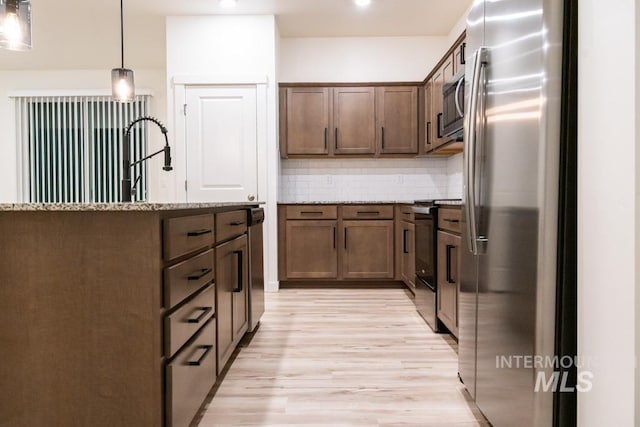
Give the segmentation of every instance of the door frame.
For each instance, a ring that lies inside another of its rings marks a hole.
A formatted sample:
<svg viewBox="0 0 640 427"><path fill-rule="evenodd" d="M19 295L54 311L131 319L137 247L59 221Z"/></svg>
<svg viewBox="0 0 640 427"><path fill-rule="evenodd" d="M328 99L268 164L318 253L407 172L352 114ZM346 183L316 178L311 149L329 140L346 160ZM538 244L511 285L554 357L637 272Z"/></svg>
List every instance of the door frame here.
<svg viewBox="0 0 640 427"><path fill-rule="evenodd" d="M266 75L229 76L223 75L180 75L172 78L173 96L174 101L172 111L175 127L175 138L173 155L176 165L182 166L175 169L176 176L175 183L175 194L178 199L187 200L187 192L185 184L187 180L187 130L185 109L186 101L186 91L190 88L208 88L225 87L256 88L256 111L257 177L257 193L255 202L266 202L268 191L267 157L268 123L268 105L267 92L269 81Z"/></svg>

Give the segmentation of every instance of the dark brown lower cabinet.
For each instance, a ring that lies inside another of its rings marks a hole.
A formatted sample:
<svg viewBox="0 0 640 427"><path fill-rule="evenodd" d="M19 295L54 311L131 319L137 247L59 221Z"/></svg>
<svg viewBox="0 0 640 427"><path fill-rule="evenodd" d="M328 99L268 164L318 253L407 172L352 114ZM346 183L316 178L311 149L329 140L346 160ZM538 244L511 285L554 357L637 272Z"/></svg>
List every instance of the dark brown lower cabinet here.
<svg viewBox="0 0 640 427"><path fill-rule="evenodd" d="M216 381L216 321L213 317L196 335L192 342L187 345L166 368L166 392L167 426L176 427L188 427L203 402Z"/></svg>
<svg viewBox="0 0 640 427"><path fill-rule="evenodd" d="M343 222L343 250L342 254L343 278L348 279L364 278L381 279L394 279L394 224L393 220L352 220Z"/></svg>
<svg viewBox="0 0 640 427"><path fill-rule="evenodd" d="M326 205L279 205L279 240L279 279L283 282L290 282L362 281L366 279L385 281L396 279L395 233L394 208L392 204L376 205L372 204Z"/></svg>
<svg viewBox="0 0 640 427"><path fill-rule="evenodd" d="M401 277L404 283L411 289L415 289L415 225L412 223L403 221L400 223L401 235L401 260L400 264L401 272Z"/></svg>
<svg viewBox="0 0 640 427"><path fill-rule="evenodd" d="M454 336L458 336L458 297L461 237L444 231L438 231L437 266L438 264L437 277L437 316L445 325Z"/></svg>
<svg viewBox="0 0 640 427"><path fill-rule="evenodd" d="M247 291L248 281L247 236L243 235L235 239L216 247L216 307L217 329L217 370L218 374L222 371L240 340L248 329L248 296Z"/></svg>
<svg viewBox="0 0 640 427"><path fill-rule="evenodd" d="M329 279L336 279L338 275L337 229L338 225L337 220L287 220L286 225L286 275L288 279L306 279L310 278Z"/></svg>
<svg viewBox="0 0 640 427"><path fill-rule="evenodd" d="M4 357L0 366L0 426L29 426L102 427L126 426L176 427L189 425L217 380L217 370L222 368L247 327L246 292L248 259L246 229L247 212L244 206L212 208L148 209L142 204L137 210L122 210L116 205L103 211L66 211L51 207L33 212L17 210L0 212L0 338ZM219 365L216 350L221 343L222 347Z"/></svg>

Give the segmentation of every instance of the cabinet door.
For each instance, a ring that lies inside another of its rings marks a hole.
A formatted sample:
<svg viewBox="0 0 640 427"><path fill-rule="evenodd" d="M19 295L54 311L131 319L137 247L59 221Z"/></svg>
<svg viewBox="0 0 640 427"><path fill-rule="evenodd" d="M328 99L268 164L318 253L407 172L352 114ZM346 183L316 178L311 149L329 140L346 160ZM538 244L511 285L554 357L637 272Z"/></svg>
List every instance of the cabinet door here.
<svg viewBox="0 0 640 427"><path fill-rule="evenodd" d="M286 151L288 155L320 155L329 153L329 88L286 88Z"/></svg>
<svg viewBox="0 0 640 427"><path fill-rule="evenodd" d="M334 117L334 154L374 154L376 138L375 111L375 89L371 87L341 87L333 89Z"/></svg>
<svg viewBox="0 0 640 427"><path fill-rule="evenodd" d="M466 44L463 40L461 43L457 45L454 51L454 64L453 62L454 68L454 75L463 70L466 62L465 57L465 52Z"/></svg>
<svg viewBox="0 0 640 427"><path fill-rule="evenodd" d="M343 221L343 278L385 278L392 279L394 275L394 222L390 220L368 221L364 220Z"/></svg>
<svg viewBox="0 0 640 427"><path fill-rule="evenodd" d="M443 144L447 141L442 134L443 130L443 90L445 82L452 78L454 74L453 59L453 55L449 55L445 61L432 77L432 96L433 100L432 105L432 114L431 118L433 130L432 141L432 150Z"/></svg>
<svg viewBox="0 0 640 427"><path fill-rule="evenodd" d="M458 310L457 305L458 293L460 245L461 237L442 231L438 231L437 260L438 265L437 280L437 316L447 327L453 335L458 336Z"/></svg>
<svg viewBox="0 0 640 427"><path fill-rule="evenodd" d="M401 257L402 279L405 284L411 288L415 288L415 225L411 223L402 221L401 225L402 231L402 253Z"/></svg>
<svg viewBox="0 0 640 427"><path fill-rule="evenodd" d="M216 308L217 330L217 370L218 374L222 371L239 341L247 330L247 295L246 286L248 286L247 249L247 237L244 235L236 239L216 247Z"/></svg>
<svg viewBox="0 0 640 427"><path fill-rule="evenodd" d="M429 79L423 89L424 91L424 102L425 136L423 143L423 152L426 153L432 150L433 132L434 128L432 118L433 120L433 101L434 103L433 94L433 79Z"/></svg>
<svg viewBox="0 0 640 427"><path fill-rule="evenodd" d="M377 110L378 124L378 139L381 154L417 153L418 146L417 107L418 87L378 87L376 97L378 104Z"/></svg>
<svg viewBox="0 0 640 427"><path fill-rule="evenodd" d="M235 260L235 268L236 272L235 279L235 287L232 295L233 301L233 338L235 345L242 339L248 328L248 285L250 287L248 269L248 242L246 234L240 238L233 252Z"/></svg>
<svg viewBox="0 0 640 427"><path fill-rule="evenodd" d="M337 220L287 220L286 225L286 273L287 279L336 279L338 275L337 236Z"/></svg>

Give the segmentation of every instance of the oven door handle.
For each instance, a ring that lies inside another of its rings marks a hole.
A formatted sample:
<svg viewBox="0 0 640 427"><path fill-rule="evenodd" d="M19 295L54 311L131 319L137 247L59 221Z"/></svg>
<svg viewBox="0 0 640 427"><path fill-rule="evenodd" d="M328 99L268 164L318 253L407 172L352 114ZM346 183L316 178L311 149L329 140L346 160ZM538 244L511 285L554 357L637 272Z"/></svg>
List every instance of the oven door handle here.
<svg viewBox="0 0 640 427"><path fill-rule="evenodd" d="M430 207L421 207L413 206L412 209L413 213L420 214L425 214L425 215L433 213L430 211L434 208Z"/></svg>
<svg viewBox="0 0 640 427"><path fill-rule="evenodd" d="M454 97L455 101L456 110L457 110L459 116L462 117L464 116L464 111L460 104L460 100L459 97L461 85L464 83L464 77L460 78L456 86L455 95Z"/></svg>

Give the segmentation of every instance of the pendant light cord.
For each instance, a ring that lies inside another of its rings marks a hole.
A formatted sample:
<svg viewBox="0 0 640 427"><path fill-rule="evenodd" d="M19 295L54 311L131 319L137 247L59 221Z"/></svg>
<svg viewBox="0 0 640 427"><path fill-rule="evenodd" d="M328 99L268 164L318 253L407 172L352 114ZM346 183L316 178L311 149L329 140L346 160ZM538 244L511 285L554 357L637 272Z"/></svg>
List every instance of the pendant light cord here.
<svg viewBox="0 0 640 427"><path fill-rule="evenodd" d="M121 13L120 17L121 23L121 68L124 68L124 28L123 7L123 0L120 0L121 6Z"/></svg>

